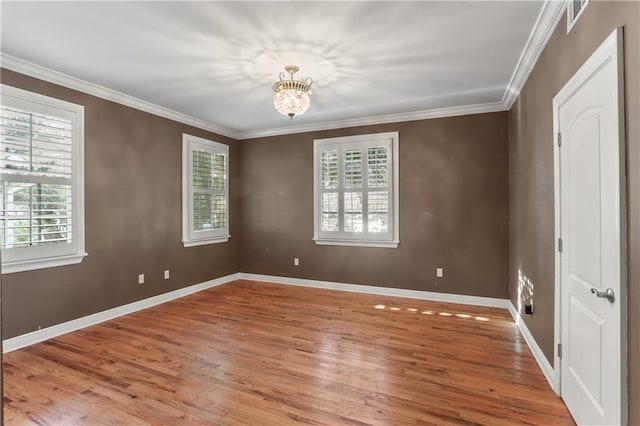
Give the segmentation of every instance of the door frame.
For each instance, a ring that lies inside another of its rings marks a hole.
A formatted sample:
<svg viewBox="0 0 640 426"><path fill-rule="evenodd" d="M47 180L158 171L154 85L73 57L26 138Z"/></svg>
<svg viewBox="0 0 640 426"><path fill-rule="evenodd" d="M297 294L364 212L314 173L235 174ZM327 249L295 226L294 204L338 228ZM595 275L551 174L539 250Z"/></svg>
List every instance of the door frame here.
<svg viewBox="0 0 640 426"><path fill-rule="evenodd" d="M627 360L628 356L627 351L628 302L627 291L627 214L626 191L627 186L626 175L626 142L625 135L623 33L622 27L618 27L612 32L556 95L553 99L554 202L555 224L554 245L555 257L554 272L555 276L554 327L554 351L553 366L554 374L552 388L558 395L562 397L561 368L561 360L557 349L562 340L561 257L558 247L558 242L561 237L560 192L560 152L558 140L559 128L559 107L607 63L613 61L617 67L617 91L613 94L618 107L618 115L617 120L619 140L620 208L620 245L621 279L620 294L615 297L620 301L621 365L621 397L620 406L622 423L626 425L628 410L628 394L627 379L628 373Z"/></svg>

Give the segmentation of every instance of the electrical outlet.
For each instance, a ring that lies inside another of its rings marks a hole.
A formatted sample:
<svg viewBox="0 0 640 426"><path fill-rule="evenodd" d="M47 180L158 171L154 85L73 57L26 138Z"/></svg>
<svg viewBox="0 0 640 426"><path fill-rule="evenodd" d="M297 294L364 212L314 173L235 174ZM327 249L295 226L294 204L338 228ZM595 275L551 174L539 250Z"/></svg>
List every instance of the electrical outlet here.
<svg viewBox="0 0 640 426"><path fill-rule="evenodd" d="M436 276L440 278L443 277L443 268L436 268Z"/></svg>
<svg viewBox="0 0 640 426"><path fill-rule="evenodd" d="M299 264L299 258L295 257L297 258L294 258L294 266L299 266L300 262Z"/></svg>
<svg viewBox="0 0 640 426"><path fill-rule="evenodd" d="M166 280L170 278L170 272L169 270L165 270L164 273L164 279Z"/></svg>
<svg viewBox="0 0 640 426"><path fill-rule="evenodd" d="M138 282L139 284L143 284L144 282L144 274L139 274L138 277Z"/></svg>

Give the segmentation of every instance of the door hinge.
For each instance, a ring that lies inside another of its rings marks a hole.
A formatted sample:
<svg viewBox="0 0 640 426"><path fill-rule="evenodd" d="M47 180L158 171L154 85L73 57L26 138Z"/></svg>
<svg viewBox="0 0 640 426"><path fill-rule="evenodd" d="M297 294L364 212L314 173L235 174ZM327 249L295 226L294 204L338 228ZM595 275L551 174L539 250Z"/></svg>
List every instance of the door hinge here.
<svg viewBox="0 0 640 426"><path fill-rule="evenodd" d="M562 253L563 249L563 241L560 237L558 240L558 252Z"/></svg>
<svg viewBox="0 0 640 426"><path fill-rule="evenodd" d="M559 343L557 345L557 350L558 358L562 359L562 345L563 344Z"/></svg>
<svg viewBox="0 0 640 426"><path fill-rule="evenodd" d="M557 134L557 144L559 148L561 145L561 134L559 131Z"/></svg>

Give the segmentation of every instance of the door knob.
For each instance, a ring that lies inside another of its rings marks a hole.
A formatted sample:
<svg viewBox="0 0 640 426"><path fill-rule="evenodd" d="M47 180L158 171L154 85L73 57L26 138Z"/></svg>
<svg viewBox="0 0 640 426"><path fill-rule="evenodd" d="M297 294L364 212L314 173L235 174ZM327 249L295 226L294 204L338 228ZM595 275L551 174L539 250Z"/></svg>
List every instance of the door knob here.
<svg viewBox="0 0 640 426"><path fill-rule="evenodd" d="M611 304L615 301L615 297L613 289L609 288L608 288L604 291L600 291L595 288L591 288L591 293L596 295L599 298L603 298L607 299Z"/></svg>

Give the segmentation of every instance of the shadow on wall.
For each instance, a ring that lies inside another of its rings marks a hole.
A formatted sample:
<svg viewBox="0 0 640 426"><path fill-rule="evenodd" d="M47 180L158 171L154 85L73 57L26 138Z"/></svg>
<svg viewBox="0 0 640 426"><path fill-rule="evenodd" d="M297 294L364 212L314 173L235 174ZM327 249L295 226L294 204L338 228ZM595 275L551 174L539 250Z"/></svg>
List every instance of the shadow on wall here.
<svg viewBox="0 0 640 426"><path fill-rule="evenodd" d="M517 309L519 314L522 315L524 307L528 306L529 304L533 310L533 305L534 287L533 283L527 276L523 274L521 270L518 270L518 304Z"/></svg>

